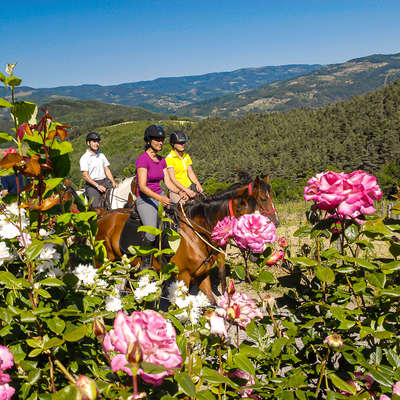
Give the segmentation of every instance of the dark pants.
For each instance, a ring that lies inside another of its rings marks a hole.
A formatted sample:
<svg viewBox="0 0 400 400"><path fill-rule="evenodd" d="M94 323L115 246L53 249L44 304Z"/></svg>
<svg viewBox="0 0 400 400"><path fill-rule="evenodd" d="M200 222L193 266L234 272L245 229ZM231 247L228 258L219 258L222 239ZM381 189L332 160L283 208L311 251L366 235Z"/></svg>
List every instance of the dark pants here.
<svg viewBox="0 0 400 400"><path fill-rule="evenodd" d="M88 200L92 200L91 207L94 208L101 208L105 206L104 201L105 197L105 193L100 192L97 188L93 186L88 183L85 183L85 194ZM99 180L95 180L96 183L107 188L111 188L112 186L111 182L106 178L105 179Z"/></svg>

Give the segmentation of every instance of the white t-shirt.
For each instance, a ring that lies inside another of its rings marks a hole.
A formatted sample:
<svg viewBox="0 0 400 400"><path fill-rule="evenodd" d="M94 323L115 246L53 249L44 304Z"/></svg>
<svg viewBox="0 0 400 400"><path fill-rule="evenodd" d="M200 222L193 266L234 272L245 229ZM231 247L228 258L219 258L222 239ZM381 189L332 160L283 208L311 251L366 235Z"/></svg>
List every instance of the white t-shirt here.
<svg viewBox="0 0 400 400"><path fill-rule="evenodd" d="M100 152L94 154L88 150L80 157L80 168L81 172L87 171L90 178L94 180L98 180L105 179L106 175L103 167L108 167L110 164L104 154Z"/></svg>

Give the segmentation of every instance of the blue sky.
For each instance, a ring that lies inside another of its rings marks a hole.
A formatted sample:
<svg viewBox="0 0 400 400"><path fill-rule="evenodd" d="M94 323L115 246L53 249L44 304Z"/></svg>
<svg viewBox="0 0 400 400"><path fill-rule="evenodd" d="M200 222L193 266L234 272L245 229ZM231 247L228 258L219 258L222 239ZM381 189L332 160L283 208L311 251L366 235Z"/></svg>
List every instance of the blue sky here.
<svg viewBox="0 0 400 400"><path fill-rule="evenodd" d="M5 63L19 61L14 74L24 79L22 84L34 87L48 87L94 83L105 85L154 79L159 77L192 75L250 67L299 63L336 63L376 53L389 54L400 52L400 1L338 0L282 0L278 1L260 0L196 0L163 0L79 1L73 0L31 1L20 0L13 3L5 2L0 9L0 71Z"/></svg>

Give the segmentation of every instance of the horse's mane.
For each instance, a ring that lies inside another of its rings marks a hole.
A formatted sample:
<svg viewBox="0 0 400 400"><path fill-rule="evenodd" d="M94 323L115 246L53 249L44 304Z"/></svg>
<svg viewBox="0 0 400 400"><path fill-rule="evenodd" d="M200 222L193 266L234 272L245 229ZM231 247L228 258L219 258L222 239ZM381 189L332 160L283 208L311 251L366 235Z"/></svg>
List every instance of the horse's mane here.
<svg viewBox="0 0 400 400"><path fill-rule="evenodd" d="M212 224L221 208L225 207L228 210L228 204L230 199L237 197L238 189L248 184L252 181L250 176L246 173L240 173L239 176L240 181L233 184L226 189L218 191L213 195L205 195L199 194L192 200L185 203L185 211L190 218L193 218L197 216L203 217L206 222L210 225Z"/></svg>

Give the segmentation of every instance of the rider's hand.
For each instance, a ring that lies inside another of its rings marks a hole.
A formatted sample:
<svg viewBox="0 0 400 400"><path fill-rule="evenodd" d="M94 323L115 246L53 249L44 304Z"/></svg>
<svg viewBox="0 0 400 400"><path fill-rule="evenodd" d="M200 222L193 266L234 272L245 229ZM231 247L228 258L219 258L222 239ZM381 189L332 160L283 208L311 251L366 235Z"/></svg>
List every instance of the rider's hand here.
<svg viewBox="0 0 400 400"><path fill-rule="evenodd" d="M160 202L161 201L163 205L163 206L167 206L171 204L171 203L170 199L166 196L161 196Z"/></svg>
<svg viewBox="0 0 400 400"><path fill-rule="evenodd" d="M188 189L186 192L186 193L190 198L194 198L196 196L196 192L192 191L194 190Z"/></svg>
<svg viewBox="0 0 400 400"><path fill-rule="evenodd" d="M183 190L179 192L180 199L184 200L182 201L187 201L189 198L188 194L184 191Z"/></svg>
<svg viewBox="0 0 400 400"><path fill-rule="evenodd" d="M117 186L118 186L116 182L115 181L113 182L112 183L113 188L117 188Z"/></svg>
<svg viewBox="0 0 400 400"><path fill-rule="evenodd" d="M199 183L198 185L197 183L196 188L199 193L203 193L204 190L203 189L201 185Z"/></svg>
<svg viewBox="0 0 400 400"><path fill-rule="evenodd" d="M97 187L97 191L98 190L103 193L106 191L106 187L101 185L98 185Z"/></svg>

